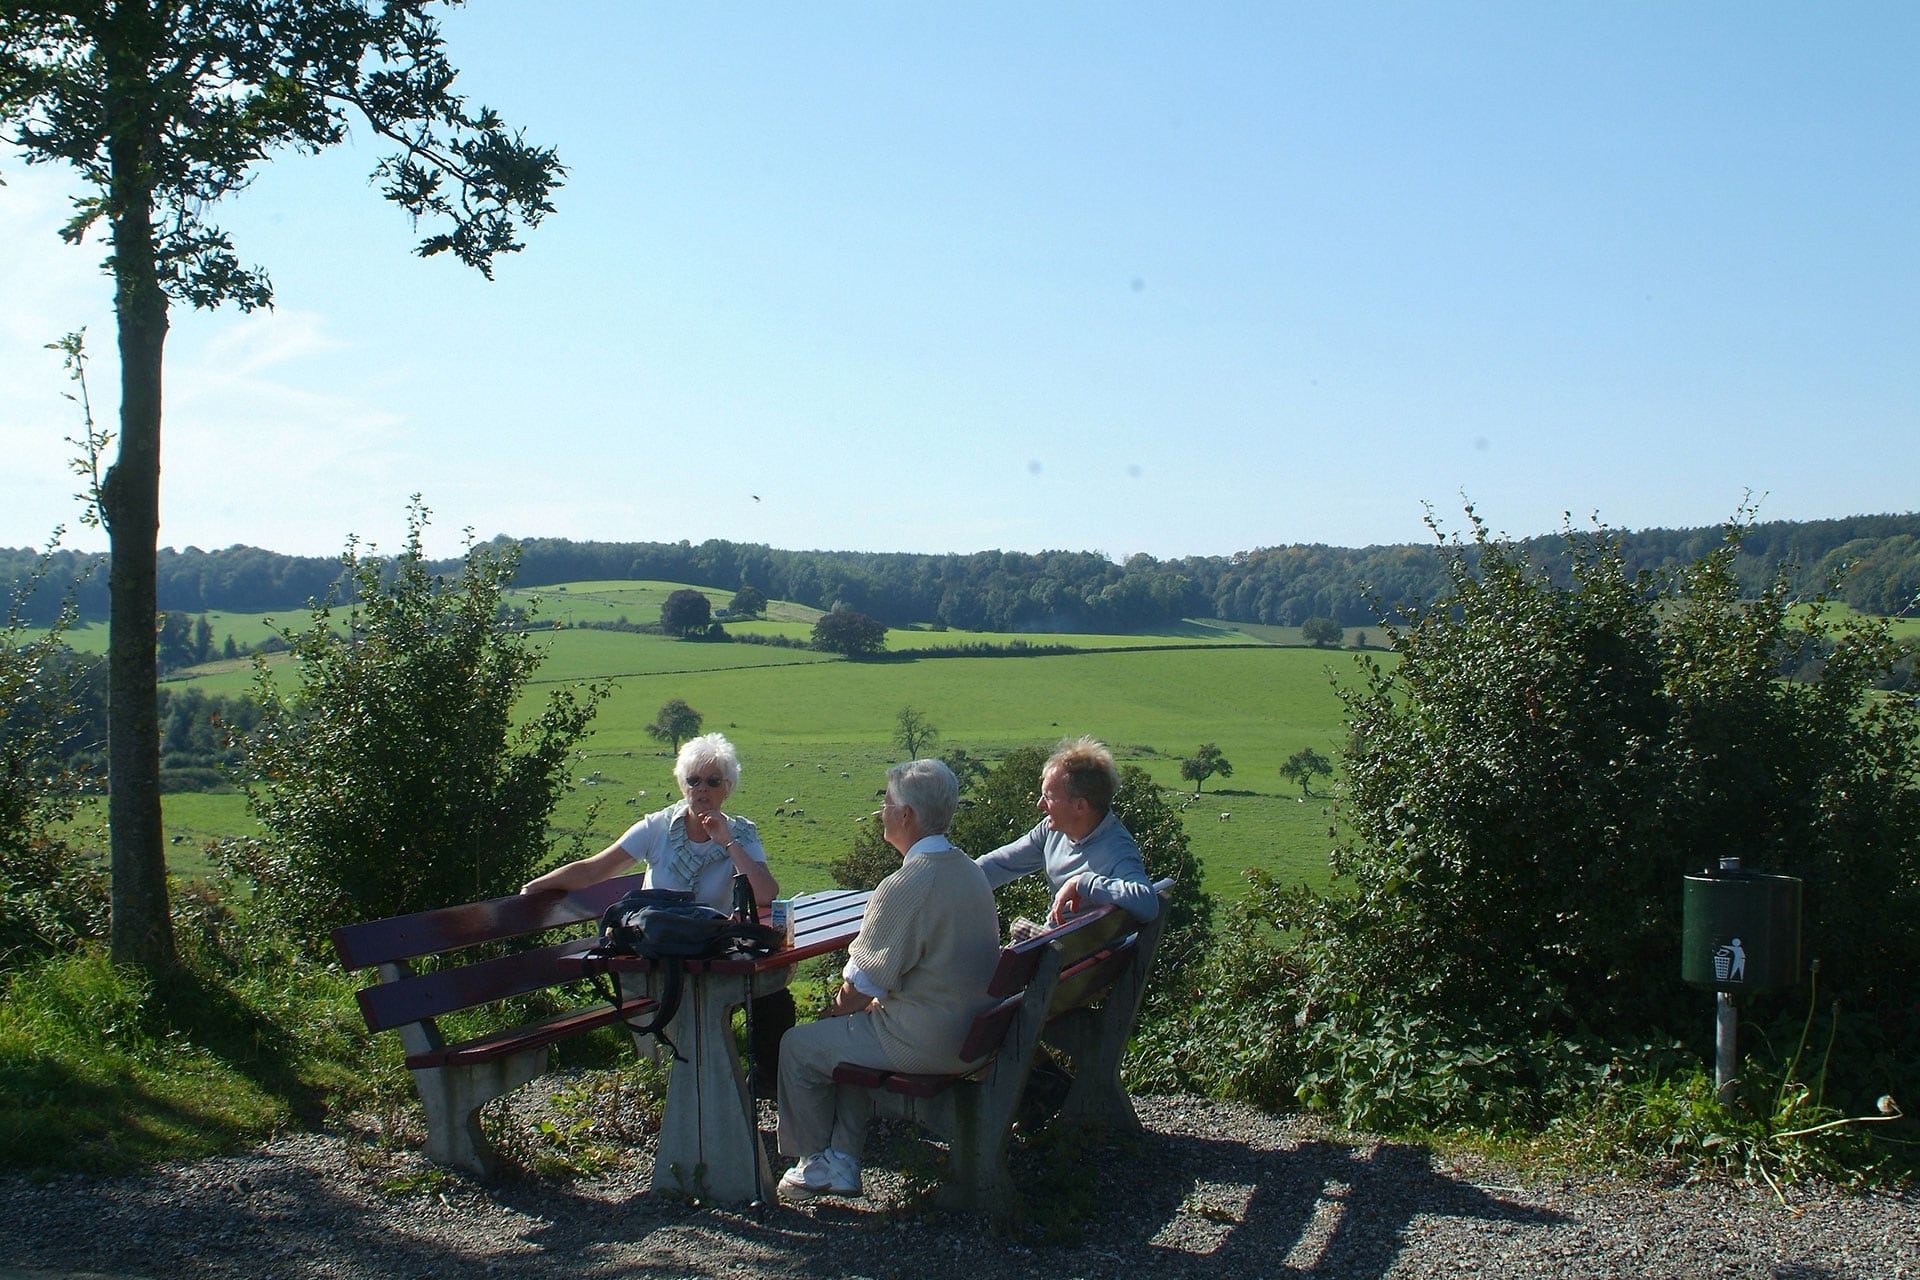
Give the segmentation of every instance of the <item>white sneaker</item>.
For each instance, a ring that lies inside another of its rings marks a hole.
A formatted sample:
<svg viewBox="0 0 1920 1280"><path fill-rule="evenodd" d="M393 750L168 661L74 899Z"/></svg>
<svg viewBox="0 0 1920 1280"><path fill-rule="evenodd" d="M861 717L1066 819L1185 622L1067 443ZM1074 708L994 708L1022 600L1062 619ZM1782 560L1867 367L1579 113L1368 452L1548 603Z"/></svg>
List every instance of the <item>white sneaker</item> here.
<svg viewBox="0 0 1920 1280"><path fill-rule="evenodd" d="M860 1162L854 1157L829 1147L821 1154L827 1159L829 1176L828 1189L831 1194L846 1196L860 1196L863 1192L862 1174Z"/></svg>
<svg viewBox="0 0 1920 1280"><path fill-rule="evenodd" d="M811 1156L806 1156L783 1174L778 1185L778 1193L785 1199L806 1200L823 1194L846 1195L860 1195L862 1187L859 1163L851 1157L828 1148Z"/></svg>

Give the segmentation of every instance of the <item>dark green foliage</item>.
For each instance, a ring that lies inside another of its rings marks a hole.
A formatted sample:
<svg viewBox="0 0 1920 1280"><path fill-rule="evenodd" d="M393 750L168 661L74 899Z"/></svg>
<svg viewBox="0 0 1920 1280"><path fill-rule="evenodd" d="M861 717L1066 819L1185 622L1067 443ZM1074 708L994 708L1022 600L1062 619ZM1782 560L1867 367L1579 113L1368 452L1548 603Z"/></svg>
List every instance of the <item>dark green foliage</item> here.
<svg viewBox="0 0 1920 1280"><path fill-rule="evenodd" d="M1203 742L1193 756L1181 761L1181 777L1195 783L1195 795L1199 794L1206 779L1213 776L1230 777L1233 772L1233 766L1217 745Z"/></svg>
<svg viewBox="0 0 1920 1280"><path fill-rule="evenodd" d="M31 958L73 948L80 940L101 935L106 923L105 881L98 868L69 848L61 829L73 816L82 781L72 767L66 741L79 692L75 680L92 670L73 663L63 637L72 613L61 615L49 630L28 629L21 617L22 597L15 596L0 635L0 970L10 969Z"/></svg>
<svg viewBox="0 0 1920 1280"><path fill-rule="evenodd" d="M1890 1034L1892 1054L1834 1063L1866 1097L1914 1084L1920 1043L1903 977L1920 969L1920 726L1911 697L1873 694L1871 684L1896 654L1881 625L1810 626L1834 648L1816 685L1776 680L1791 600L1782 580L1746 601L1734 571L1742 530L1736 527L1695 565L1671 575L1629 574L1613 534L1568 535L1572 583L1554 585L1518 549L1490 538L1472 511L1472 545L1445 544L1452 595L1388 635L1402 662L1390 671L1363 659L1364 686L1344 693L1350 726L1344 839L1333 858L1339 882L1329 895L1268 893L1269 918L1298 937L1291 955L1302 1010L1300 1099L1356 1125L1536 1124L1620 1061L1644 1061L1679 1034L1701 1047L1711 1005L1678 982L1681 876L1731 852L1749 867L1806 878L1806 954L1822 958L1827 990Z"/></svg>
<svg viewBox="0 0 1920 1280"><path fill-rule="evenodd" d="M337 925L512 893L549 857L547 821L567 784L569 755L585 734L605 686L555 689L532 714L515 718L515 705L544 655L526 634L500 624L497 604L514 571L513 553L471 546L460 576L449 580L429 572L420 547L426 513L415 500L405 550L391 559L363 557L351 547L344 560L355 595L346 607L320 607L307 630L289 631L299 683L288 693L262 665L255 682L264 715L250 747L249 807L268 832L264 841L229 847L227 861L252 880L270 909L310 941Z"/></svg>
<svg viewBox="0 0 1920 1280"><path fill-rule="evenodd" d="M661 606L660 623L662 630L669 634L683 638L705 634L712 623L711 601L701 592L689 589L680 589L669 594Z"/></svg>
<svg viewBox="0 0 1920 1280"><path fill-rule="evenodd" d="M1319 616L1307 618L1300 626L1302 639L1318 648L1337 647L1344 638L1344 631L1340 623L1331 618Z"/></svg>
<svg viewBox="0 0 1920 1280"><path fill-rule="evenodd" d="M822 608L838 600L896 627L928 621L936 631L963 625L998 631L1133 631L1204 617L1297 626L1319 616L1347 626L1372 625L1380 607L1395 613L1403 602L1433 601L1447 589L1442 559L1432 546L1380 546L1361 549L1296 546L1159 562L1137 555L1122 566L1092 553L986 551L965 555L796 551L733 542L603 543L544 538L526 541L519 582L524 586L623 577L697 583L723 590L739 589ZM1920 515L1756 524L1744 539L1735 574L1751 594L1784 568L1803 595L1842 573L1837 598L1863 612L1892 614L1911 609L1920 586ZM166 609L256 611L294 606L323 595L338 566L331 559L295 558L238 546L210 552L161 550L158 563L160 605ZM1619 537L1629 570L1674 568L1695 558L1718 537L1712 529L1623 532ZM59 590L76 589L83 618L106 616L104 574L84 577L103 557L64 553L54 568L55 589L42 591L31 606L38 620L52 618ZM1555 537L1520 544L1556 581L1566 578L1566 550ZM0 548L0 581L17 574L33 554ZM1354 647L1366 648L1370 638L1362 631Z"/></svg>
<svg viewBox="0 0 1920 1280"><path fill-rule="evenodd" d="M1009 751L981 780L963 792L961 806L955 815L950 834L955 843L977 858L1030 830L1043 817L1037 808L1041 772L1048 752L1034 745ZM1000 909L1004 920L1023 913L1036 920L1043 918L1052 894L1044 889L1044 878L1036 876L1014 884L1028 890L1037 883L1043 887L1030 893L1033 902L1014 905L1015 885L1001 890Z"/></svg>
<svg viewBox="0 0 1920 1280"><path fill-rule="evenodd" d="M754 617L764 613L768 602L764 593L753 586L744 586L737 591L730 600L727 613L736 618Z"/></svg>
<svg viewBox="0 0 1920 1280"><path fill-rule="evenodd" d="M1333 763L1324 755L1311 747L1295 752L1278 770L1281 776L1299 784L1303 797L1310 795L1311 780L1317 776L1331 776L1334 771Z"/></svg>
<svg viewBox="0 0 1920 1280"><path fill-rule="evenodd" d="M858 825L853 844L847 852L829 863L828 872L836 884L844 888L866 890L874 889L883 878L899 868L902 860L900 853L885 842L882 820L876 815Z"/></svg>
<svg viewBox="0 0 1920 1280"><path fill-rule="evenodd" d="M677 755L682 742L700 734L704 716L681 698L672 698L662 705L652 723L647 726L647 732L655 741L666 742Z"/></svg>
<svg viewBox="0 0 1920 1280"><path fill-rule="evenodd" d="M1165 954L1157 961L1152 979L1154 999L1140 1025L1127 1062L1127 1079L1134 1088L1156 1092L1188 1092L1277 1108L1291 1100L1301 1072L1298 1026L1300 974L1272 925L1277 885L1265 872L1253 871L1249 895L1229 906L1207 952L1180 960Z"/></svg>
<svg viewBox="0 0 1920 1280"><path fill-rule="evenodd" d="M210 623L203 614L196 619L177 612L161 614L159 630L156 637L157 669L163 673L207 662L213 655Z"/></svg>
<svg viewBox="0 0 1920 1280"><path fill-rule="evenodd" d="M818 650L837 653L852 659L877 653L883 648L887 627L872 617L851 610L837 609L823 615L813 626L812 645Z"/></svg>
<svg viewBox="0 0 1920 1280"><path fill-rule="evenodd" d="M244 757L244 740L259 723L259 705L250 698L209 695L193 685L178 689L162 688L160 705L162 770L238 766Z"/></svg>

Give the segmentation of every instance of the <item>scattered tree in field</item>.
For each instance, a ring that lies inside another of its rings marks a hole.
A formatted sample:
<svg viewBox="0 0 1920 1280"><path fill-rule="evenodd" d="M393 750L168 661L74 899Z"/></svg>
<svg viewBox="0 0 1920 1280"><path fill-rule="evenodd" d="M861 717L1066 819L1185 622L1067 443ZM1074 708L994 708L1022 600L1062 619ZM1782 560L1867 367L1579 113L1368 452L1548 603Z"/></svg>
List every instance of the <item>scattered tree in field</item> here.
<svg viewBox="0 0 1920 1280"><path fill-rule="evenodd" d="M669 594L661 606L660 621L662 629L671 635L683 638L708 632L712 621L711 601L702 592L690 589L679 589Z"/></svg>
<svg viewBox="0 0 1920 1280"><path fill-rule="evenodd" d="M272 287L261 268L244 266L229 237L206 219L213 204L248 184L254 167L279 150L314 152L345 139L351 114L396 149L373 170L385 196L433 227L416 248L422 256L446 252L489 276L495 256L520 249L520 226L539 223L563 171L552 151L528 145L489 108L472 109L450 90L455 78L427 0L237 0L215 6L176 0L141 3L7 5L0 9L0 130L28 162L68 164L88 190L59 234L75 245L104 223L115 290L121 400L117 455L94 493L111 548L109 806L113 959L164 969L173 959L160 805L155 626L163 351L174 302L210 309L230 301L247 310L272 304Z"/></svg>
<svg viewBox="0 0 1920 1280"><path fill-rule="evenodd" d="M1312 748L1304 748L1289 757L1279 770L1281 776L1298 783L1304 797L1310 795L1310 783L1315 776L1332 776L1334 770L1330 759Z"/></svg>
<svg viewBox="0 0 1920 1280"><path fill-rule="evenodd" d="M1202 743L1195 754L1181 763L1181 777L1195 782L1195 794L1199 794L1206 779L1216 775L1223 777L1232 777L1233 766L1215 744Z"/></svg>
<svg viewBox="0 0 1920 1280"><path fill-rule="evenodd" d="M850 659L878 653L884 646L887 627L870 616L850 610L837 609L824 615L815 623L812 634L813 647L822 651L839 653Z"/></svg>
<svg viewBox="0 0 1920 1280"><path fill-rule="evenodd" d="M1302 639L1316 647L1326 648L1339 646L1344 638L1344 631L1340 624L1333 619L1325 617L1310 617L1301 624Z"/></svg>
<svg viewBox="0 0 1920 1280"><path fill-rule="evenodd" d="M903 760L917 760L927 755L939 738L939 731L926 717L924 713L911 706L904 706L897 712L893 741Z"/></svg>
<svg viewBox="0 0 1920 1280"><path fill-rule="evenodd" d="M258 663L253 690L263 713L247 754L259 781L249 787L248 808L268 834L266 840L229 842L220 856L255 885L262 904L300 938L317 949L329 928L348 921L388 916L512 893L548 858L551 811L569 785L570 757L588 729L606 685L567 686L553 690L531 716L515 712L545 654L530 637L501 621L496 605L514 573L518 550L470 544L459 576L445 579L429 570L420 538L428 515L415 499L405 551L391 559L345 554L353 595L343 618L324 606L304 631L287 630L297 682Z"/></svg>
<svg viewBox="0 0 1920 1280"><path fill-rule="evenodd" d="M731 597L728 607L729 615L742 618L759 616L764 613L768 602L766 596L758 589L751 586L744 586Z"/></svg>
<svg viewBox="0 0 1920 1280"><path fill-rule="evenodd" d="M672 698L661 706L653 722L647 726L647 732L654 740L668 743L672 751L677 753L682 742L699 735L704 717L681 698Z"/></svg>

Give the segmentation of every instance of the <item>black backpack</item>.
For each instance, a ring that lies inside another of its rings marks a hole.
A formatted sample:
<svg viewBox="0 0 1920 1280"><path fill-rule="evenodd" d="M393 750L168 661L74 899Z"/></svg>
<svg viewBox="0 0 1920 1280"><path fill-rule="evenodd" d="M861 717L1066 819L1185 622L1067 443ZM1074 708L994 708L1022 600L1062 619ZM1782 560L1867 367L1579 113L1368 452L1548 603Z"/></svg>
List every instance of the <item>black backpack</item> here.
<svg viewBox="0 0 1920 1280"><path fill-rule="evenodd" d="M603 913L599 940L582 955L590 961L620 956L641 956L657 961L664 980L653 1012L644 1023L625 1022L633 1032L652 1035L667 1045L678 1060L685 1060L664 1030L678 1011L683 996L684 961L743 955L766 955L779 947L784 940L780 932L694 901L691 892L648 888L630 891ZM602 993L618 1007L618 993L610 984ZM604 962L596 972L605 973Z"/></svg>

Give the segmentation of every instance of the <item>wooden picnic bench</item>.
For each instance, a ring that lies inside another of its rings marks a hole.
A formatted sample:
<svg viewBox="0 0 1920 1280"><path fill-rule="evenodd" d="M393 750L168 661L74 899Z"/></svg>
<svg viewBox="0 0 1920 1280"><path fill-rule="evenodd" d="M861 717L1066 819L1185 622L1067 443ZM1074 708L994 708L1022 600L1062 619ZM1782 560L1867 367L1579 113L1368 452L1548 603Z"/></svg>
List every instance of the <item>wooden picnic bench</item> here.
<svg viewBox="0 0 1920 1280"><path fill-rule="evenodd" d="M379 979L356 994L368 1029L398 1031L428 1122L427 1154L432 1161L487 1177L497 1169L498 1157L482 1134L478 1114L482 1106L545 1073L553 1044L646 1012L655 1003L647 996L622 994L618 1009L607 999L452 1044L446 1043L435 1021L439 1016L578 980L580 969L565 962L597 941L597 928L569 940L506 954L483 955L463 963L443 963L428 973L416 972L416 960L493 944L583 922L597 923L605 909L644 880L636 873L563 894L515 895L341 927L331 933L338 958L347 970L376 967Z"/></svg>
<svg viewBox="0 0 1920 1280"><path fill-rule="evenodd" d="M1011 1132L1043 1041L1072 1062L1072 1083L1058 1116L1063 1120L1137 1130L1140 1124L1120 1078L1122 1061L1144 994L1152 959L1165 924L1172 880L1156 882L1162 910L1144 925L1119 907L1104 906L1003 950L987 993L995 1002L977 1015L961 1048L963 1059L990 1058L966 1075L909 1073L842 1062L833 1074L839 1085L872 1089L875 1114L915 1122L949 1143L949 1173L936 1192L936 1200L949 1207L1005 1212L1014 1193L1006 1159Z"/></svg>

